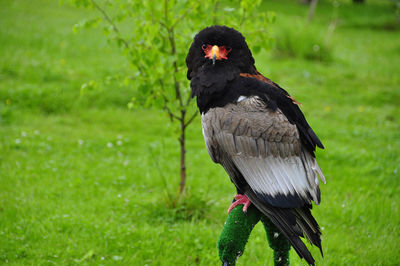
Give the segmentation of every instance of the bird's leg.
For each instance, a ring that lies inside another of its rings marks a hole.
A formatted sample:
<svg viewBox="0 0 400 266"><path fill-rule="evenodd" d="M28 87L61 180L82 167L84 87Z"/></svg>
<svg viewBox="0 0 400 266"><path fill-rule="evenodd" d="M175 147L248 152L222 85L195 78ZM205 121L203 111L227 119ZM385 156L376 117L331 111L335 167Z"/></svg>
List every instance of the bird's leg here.
<svg viewBox="0 0 400 266"><path fill-rule="evenodd" d="M232 203L228 210L228 212L229 214L232 210L234 208L238 205L242 204L244 205L242 210L243 210L244 213L246 213L248 208L249 207L251 203L247 196L246 195L238 194L234 196L235 202Z"/></svg>

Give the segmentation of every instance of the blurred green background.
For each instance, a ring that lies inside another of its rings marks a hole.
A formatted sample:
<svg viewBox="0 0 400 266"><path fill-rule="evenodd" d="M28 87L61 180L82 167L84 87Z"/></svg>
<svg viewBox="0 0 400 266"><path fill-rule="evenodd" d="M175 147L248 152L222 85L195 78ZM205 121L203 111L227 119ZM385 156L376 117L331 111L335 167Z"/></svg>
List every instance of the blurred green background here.
<svg viewBox="0 0 400 266"><path fill-rule="evenodd" d="M49 0L18 1L0 0L0 263L18 265L86 264L105 265L219 265L216 243L226 217L226 211L236 191L222 168L212 163L204 147L199 118L188 128L187 143L188 180L184 198L174 208L170 201L178 189L179 177L179 153L176 128L160 108L139 106L128 110L127 104L136 92L122 78L129 73L129 63L114 43L109 43L99 29L88 29L74 34L72 28L80 19L93 16L94 10L79 8ZM400 265L400 257L400 37L398 1L368 0L362 4L354 4L350 1L319 1L312 21L307 24L308 5L292 0L264 0L261 9L276 12L276 21L269 25L273 44L271 49L255 55L257 69L289 91L302 105L302 109L311 125L320 137L327 149L317 152L318 161L327 179L327 184L322 186L322 204L312 210L322 229L324 258L320 257L316 248L311 248L318 265ZM257 225L238 265L272 265L272 252L269 248L261 225ZM291 250L292 265L306 264ZM82 95L82 87L91 89Z"/></svg>

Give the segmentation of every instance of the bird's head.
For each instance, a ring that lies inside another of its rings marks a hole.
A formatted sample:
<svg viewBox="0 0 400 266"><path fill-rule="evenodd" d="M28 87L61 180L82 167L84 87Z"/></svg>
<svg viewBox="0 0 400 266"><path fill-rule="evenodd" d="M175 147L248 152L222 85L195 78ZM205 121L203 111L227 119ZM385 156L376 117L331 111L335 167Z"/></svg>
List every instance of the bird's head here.
<svg viewBox="0 0 400 266"><path fill-rule="evenodd" d="M214 72L221 68L231 67L235 67L242 71L249 71L249 68L254 67L254 60L242 34L234 29L224 26L211 26L202 30L195 36L186 58L186 62L188 69L187 77L190 79L197 73L200 68L211 68Z"/></svg>

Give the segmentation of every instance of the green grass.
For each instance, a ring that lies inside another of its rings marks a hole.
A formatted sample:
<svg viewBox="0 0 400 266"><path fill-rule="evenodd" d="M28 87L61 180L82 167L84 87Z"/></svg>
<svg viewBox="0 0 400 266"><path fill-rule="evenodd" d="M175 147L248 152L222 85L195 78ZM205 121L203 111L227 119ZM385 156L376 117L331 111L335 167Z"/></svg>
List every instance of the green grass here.
<svg viewBox="0 0 400 266"><path fill-rule="evenodd" d="M127 110L126 105L133 92L118 79L118 74L129 72L128 64L115 46L107 44L100 32L92 29L73 35L72 26L82 18L92 16L91 11L60 6L54 1L3 1L0 6L0 262L15 265L87 264L122 265L219 265L216 244L226 216L226 210L235 191L223 169L211 162L204 147L199 119L195 121L188 131L188 181L185 201L180 202L176 208L171 207L178 185L178 154L175 125L171 125L163 112L151 109ZM331 60L326 61L262 54L255 56L259 70L284 87L301 102L308 120L325 144L326 150L316 153L327 178L327 184L322 186L322 203L312 211L322 227L325 258L321 259L316 248L311 248L318 265L396 265L400 264L400 50L399 28L386 27L396 19L390 2L370 0L366 5L352 5L350 1L342 2L338 10L338 23L329 43ZM296 23L305 19L307 7L287 1L265 1L264 8L275 11L278 19L270 30L278 39L283 28L288 35L296 30ZM272 265L272 254L261 225L257 225L238 265ZM332 15L332 5L323 0L318 6L312 26L318 32L326 32ZM81 85L94 80L99 85L81 97ZM292 265L306 265L291 250Z"/></svg>

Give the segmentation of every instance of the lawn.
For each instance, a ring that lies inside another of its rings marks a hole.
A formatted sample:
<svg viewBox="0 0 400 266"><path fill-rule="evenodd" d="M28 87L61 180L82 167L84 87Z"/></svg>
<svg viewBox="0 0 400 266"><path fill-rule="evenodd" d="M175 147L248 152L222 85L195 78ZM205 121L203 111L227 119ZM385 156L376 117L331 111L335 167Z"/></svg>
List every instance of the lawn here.
<svg viewBox="0 0 400 266"><path fill-rule="evenodd" d="M165 113L153 108L128 109L126 105L134 92L117 77L129 71L129 65L113 44L109 44L99 30L91 29L74 34L71 27L81 19L92 16L93 11L75 8L48 0L20 1L0 0L0 264L25 265L77 264L112 265L219 265L216 241L226 218L226 212L235 191L223 169L211 161L204 147L199 118L188 128L188 178L185 199L172 208L179 181L179 155L177 136ZM329 56L327 60L313 60L297 51L286 54L288 47L256 55L257 69L286 89L301 103L303 112L327 149L317 151L318 161L327 179L327 184L322 186L322 203L312 211L322 228L324 259L315 247L311 248L318 265L400 265L400 31L391 1L367 0L365 5L354 5L349 1L341 1L335 12L331 1L320 1L313 20L299 41L309 42L316 32L326 37L333 16L338 21L327 45ZM267 0L263 4L263 9L276 12L277 20L271 27L271 33L277 41L287 38L289 44L295 42L293 35L306 17L307 7L292 1ZM261 225L257 225L242 256L236 265L272 265L272 252L269 248ZM291 250L292 265L306 265ZM84 83L94 85L82 96L81 87Z"/></svg>

